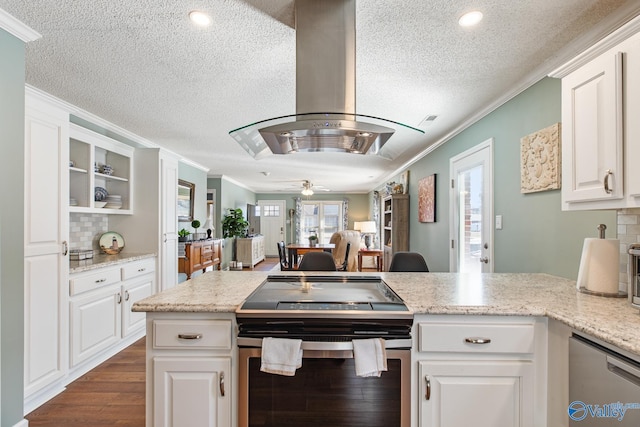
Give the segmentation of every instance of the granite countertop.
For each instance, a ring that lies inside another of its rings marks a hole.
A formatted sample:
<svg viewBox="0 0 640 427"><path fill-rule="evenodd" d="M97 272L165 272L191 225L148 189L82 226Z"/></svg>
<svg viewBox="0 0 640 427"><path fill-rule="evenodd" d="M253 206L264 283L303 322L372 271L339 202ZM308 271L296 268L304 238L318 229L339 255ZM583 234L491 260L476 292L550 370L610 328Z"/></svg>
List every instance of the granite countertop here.
<svg viewBox="0 0 640 427"><path fill-rule="evenodd" d="M568 326L636 354L640 355L640 311L630 306L626 298L608 298L584 294L577 291L575 281L545 274L501 273L470 275L451 273L356 273L360 275L381 275L385 281L407 304L415 314L463 314L488 315L545 316L560 321ZM234 312L242 302L265 278L268 272L213 271L199 276L172 289L151 296L134 304L133 311L159 312ZM299 272L278 272L277 274L299 274Z"/></svg>
<svg viewBox="0 0 640 427"><path fill-rule="evenodd" d="M139 260L148 258L155 257L157 253L131 253L124 252L114 255L109 255L102 253L94 253L93 258L79 261L69 261L70 268L69 273L72 274L101 268Z"/></svg>

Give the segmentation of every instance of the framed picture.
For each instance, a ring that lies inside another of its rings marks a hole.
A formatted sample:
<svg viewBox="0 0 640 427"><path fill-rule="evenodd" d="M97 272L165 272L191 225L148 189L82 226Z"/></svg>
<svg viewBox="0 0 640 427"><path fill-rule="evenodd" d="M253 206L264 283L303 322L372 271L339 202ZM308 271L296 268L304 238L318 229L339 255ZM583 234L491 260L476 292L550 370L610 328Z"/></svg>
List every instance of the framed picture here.
<svg viewBox="0 0 640 427"><path fill-rule="evenodd" d="M418 187L418 216L419 222L436 222L435 207L436 174L431 175L419 180Z"/></svg>
<svg viewBox="0 0 640 427"><path fill-rule="evenodd" d="M195 184L182 180L178 180L178 196L177 207L178 221L183 222L190 222L193 220L194 212L194 206Z"/></svg>

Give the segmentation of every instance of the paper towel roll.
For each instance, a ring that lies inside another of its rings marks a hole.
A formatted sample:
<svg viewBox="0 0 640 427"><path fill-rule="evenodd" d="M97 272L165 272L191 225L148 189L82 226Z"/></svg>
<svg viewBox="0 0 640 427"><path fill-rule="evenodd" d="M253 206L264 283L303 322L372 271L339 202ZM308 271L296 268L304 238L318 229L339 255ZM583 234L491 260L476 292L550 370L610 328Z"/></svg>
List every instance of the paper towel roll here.
<svg viewBox="0 0 640 427"><path fill-rule="evenodd" d="M620 244L619 240L615 239L586 238L584 242L577 282L578 289L583 288L589 291L607 294L614 294L618 293L619 285L619 270Z"/></svg>

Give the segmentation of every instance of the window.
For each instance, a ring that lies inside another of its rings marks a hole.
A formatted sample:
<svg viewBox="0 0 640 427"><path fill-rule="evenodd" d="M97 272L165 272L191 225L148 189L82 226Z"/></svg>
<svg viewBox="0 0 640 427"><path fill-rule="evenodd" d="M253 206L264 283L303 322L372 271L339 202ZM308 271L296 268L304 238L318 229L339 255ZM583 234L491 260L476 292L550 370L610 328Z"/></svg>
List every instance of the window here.
<svg viewBox="0 0 640 427"><path fill-rule="evenodd" d="M278 205L263 205L259 206L256 206L256 216L258 216L262 215L266 217L276 217L280 216L280 206Z"/></svg>
<svg viewBox="0 0 640 427"><path fill-rule="evenodd" d="M301 227L299 237L299 243L306 243L310 234L317 234L320 243L329 243L332 234L343 229L343 202L335 201L302 201L301 212Z"/></svg>

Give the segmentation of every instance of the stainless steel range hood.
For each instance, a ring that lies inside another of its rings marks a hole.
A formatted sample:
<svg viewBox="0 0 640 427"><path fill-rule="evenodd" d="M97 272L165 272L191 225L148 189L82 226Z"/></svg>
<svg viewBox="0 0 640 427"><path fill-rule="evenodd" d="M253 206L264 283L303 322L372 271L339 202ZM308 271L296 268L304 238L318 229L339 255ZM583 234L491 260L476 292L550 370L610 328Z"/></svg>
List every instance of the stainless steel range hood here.
<svg viewBox="0 0 640 427"><path fill-rule="evenodd" d="M355 55L356 42L355 25L355 0L296 0L295 6L296 22L296 114L268 119L229 132L249 153L258 158L268 154L286 154L298 152L342 152L364 154L377 154L380 149L394 133L395 129L387 126L401 126L423 133L422 131L400 123L371 116L356 114Z"/></svg>

